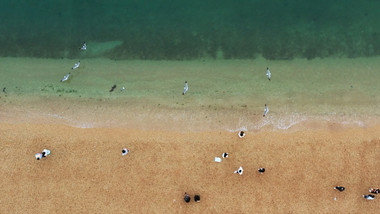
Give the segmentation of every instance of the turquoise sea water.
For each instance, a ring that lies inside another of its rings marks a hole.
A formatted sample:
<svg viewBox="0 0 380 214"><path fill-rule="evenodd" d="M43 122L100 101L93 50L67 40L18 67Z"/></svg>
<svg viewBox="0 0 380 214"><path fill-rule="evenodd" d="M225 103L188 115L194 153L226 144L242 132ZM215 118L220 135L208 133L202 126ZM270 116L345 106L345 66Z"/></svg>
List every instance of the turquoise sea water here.
<svg viewBox="0 0 380 214"><path fill-rule="evenodd" d="M42 0L35 2L16 0L12 1L0 1L0 86L5 92L0 91L0 120L11 122L31 118L27 122L53 117L66 120L81 127L106 126L124 126L130 128L161 128L164 124L171 129L175 127L181 130L202 128L236 130L242 127L249 129L259 129L267 125L284 129L303 121L318 120L365 126L380 118L379 60L380 48L380 1L365 0L361 1L306 1L302 0L282 1L278 0L256 1L241 0L237 1L183 1L177 0L155 1L134 0L130 1L100 1ZM185 81L189 81L190 90L186 96L181 95ZM270 113L267 118L262 116L265 103L269 105ZM272 80L268 81L265 74L268 66L272 72ZM71 79L63 83L59 81L71 71ZM79 59L82 65L76 70L71 69ZM87 42L87 51L79 50L83 42ZM114 92L108 92L114 84L118 86Z"/></svg>
<svg viewBox="0 0 380 214"><path fill-rule="evenodd" d="M132 0L127 1L113 0L104 1L98 0L42 0L38 1L16 0L1 0L0 5L0 56L31 57L60 58L96 57L100 56L115 59L172 59L176 60L204 58L230 58L241 59L254 58L260 55L267 59L290 59L296 57L304 57L310 59L317 57L338 56L354 57L380 55L380 1L372 0L349 0L335 1L321 0L317 1L305 0L282 1L278 0L210 0L206 1L164 0L160 1ZM83 40L93 49L84 55L77 51Z"/></svg>

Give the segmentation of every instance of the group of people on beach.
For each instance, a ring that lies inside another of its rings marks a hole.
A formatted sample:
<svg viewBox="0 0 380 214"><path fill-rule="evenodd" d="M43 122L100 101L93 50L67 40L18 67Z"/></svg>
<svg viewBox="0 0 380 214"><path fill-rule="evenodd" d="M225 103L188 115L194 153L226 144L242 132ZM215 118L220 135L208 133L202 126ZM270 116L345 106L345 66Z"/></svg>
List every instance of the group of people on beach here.
<svg viewBox="0 0 380 214"><path fill-rule="evenodd" d="M48 156L49 154L50 156L50 150L46 149L45 149L40 153L36 153L35 156L36 159L39 160Z"/></svg>
<svg viewBox="0 0 380 214"><path fill-rule="evenodd" d="M380 193L380 189L376 188L377 189L373 188L370 188L369 191L369 193L373 193L371 194L366 194L361 196L367 200L373 200L375 199L375 195L372 194L378 194ZM339 192L343 192L345 189L345 187L341 186L337 186L333 188L339 191Z"/></svg>
<svg viewBox="0 0 380 214"><path fill-rule="evenodd" d="M237 170L234 171L235 175L236 174L242 175L244 171L241 165ZM238 137L241 138L245 137L245 135L246 135L244 131L241 130L238 134ZM259 168L258 171L261 175L262 174L265 172L265 168Z"/></svg>

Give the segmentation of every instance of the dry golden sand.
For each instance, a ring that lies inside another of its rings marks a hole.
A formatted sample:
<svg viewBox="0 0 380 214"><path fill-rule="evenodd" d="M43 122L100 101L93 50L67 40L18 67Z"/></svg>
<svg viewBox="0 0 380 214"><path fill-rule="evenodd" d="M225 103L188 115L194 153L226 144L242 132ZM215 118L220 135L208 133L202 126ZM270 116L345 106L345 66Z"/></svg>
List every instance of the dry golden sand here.
<svg viewBox="0 0 380 214"><path fill-rule="evenodd" d="M277 132L262 131L255 133L248 132L245 138L239 140L237 133L223 132L197 132L185 133L161 131L145 131L111 128L93 128L87 129L75 128L63 125L9 124L1 123L0 128L0 187L1 191L0 204L0 213L249 213L375 213L380 207L377 197L374 201L366 201L361 194L367 194L370 187L380 187L380 175L378 174L380 141L380 126L354 129L340 129L332 127L322 130L312 130ZM183 198L185 191L192 196L197 193L201 195L201 202L185 204ZM37 162L33 155L45 148L51 149L51 156ZM214 156L220 156L225 151L231 156L220 163L214 163ZM336 185L342 185L347 188L342 194L332 188ZM243 166L245 173L241 176L233 173L239 166ZM130 149L130 153L125 156L120 155L123 147ZM265 167L267 171L261 176L256 170L261 167Z"/></svg>

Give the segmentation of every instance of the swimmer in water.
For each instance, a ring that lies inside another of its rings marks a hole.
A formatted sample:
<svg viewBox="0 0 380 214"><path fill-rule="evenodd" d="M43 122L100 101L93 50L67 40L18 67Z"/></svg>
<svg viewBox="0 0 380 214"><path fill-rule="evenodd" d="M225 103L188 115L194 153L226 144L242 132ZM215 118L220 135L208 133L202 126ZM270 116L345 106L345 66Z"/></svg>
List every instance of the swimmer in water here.
<svg viewBox="0 0 380 214"><path fill-rule="evenodd" d="M269 111L269 108L268 110L267 104L265 104L265 108L264 112L263 117L265 117Z"/></svg>
<svg viewBox="0 0 380 214"><path fill-rule="evenodd" d="M267 71L266 75L267 75L269 82L271 79L271 73L268 67L267 66Z"/></svg>
<svg viewBox="0 0 380 214"><path fill-rule="evenodd" d="M113 85L110 91L108 92L113 92L116 87L116 85Z"/></svg>
<svg viewBox="0 0 380 214"><path fill-rule="evenodd" d="M75 67L72 67L73 70L79 67L80 65L80 61L79 61L73 66Z"/></svg>
<svg viewBox="0 0 380 214"><path fill-rule="evenodd" d="M184 96L185 94L188 90L188 85L187 81L185 81L185 85L183 93Z"/></svg>
<svg viewBox="0 0 380 214"><path fill-rule="evenodd" d="M67 81L69 79L70 75L70 73L69 73L62 78L64 79L61 79L61 82Z"/></svg>
<svg viewBox="0 0 380 214"><path fill-rule="evenodd" d="M78 48L81 50L86 50L87 48L86 42L83 42L82 47Z"/></svg>

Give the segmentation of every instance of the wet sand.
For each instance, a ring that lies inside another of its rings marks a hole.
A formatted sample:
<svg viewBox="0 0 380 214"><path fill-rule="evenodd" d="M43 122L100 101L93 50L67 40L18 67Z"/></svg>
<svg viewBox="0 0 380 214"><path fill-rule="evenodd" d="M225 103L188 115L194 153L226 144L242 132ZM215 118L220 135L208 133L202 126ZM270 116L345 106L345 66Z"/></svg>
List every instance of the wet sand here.
<svg viewBox="0 0 380 214"><path fill-rule="evenodd" d="M181 133L172 131L147 131L112 128L75 128L64 125L8 124L0 124L0 156L1 160L0 185L2 192L0 212L5 213L158 213L308 213L346 213L375 212L380 206L376 201L367 201L362 198L362 194L367 194L370 187L380 187L379 176L376 172L379 161L377 154L380 146L379 127L347 129L336 129L332 124L329 130L284 132L263 131L255 133L248 132L245 138L241 139L234 133L224 131L214 132ZM202 202L185 204L182 197L185 191L191 195L200 194ZM51 156L39 161L35 160L34 154L45 148L51 149ZM215 163L213 159L217 156L221 157L223 152L229 152L229 157L220 163ZM239 166L243 166L245 173L241 176L233 173ZM346 186L346 191L340 193L332 188L337 185ZM125 146L131 151L127 156L121 156L121 150ZM265 167L266 171L262 176L256 171L261 167Z"/></svg>

